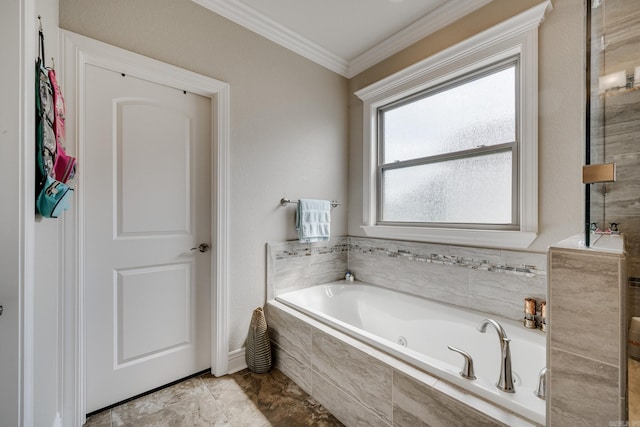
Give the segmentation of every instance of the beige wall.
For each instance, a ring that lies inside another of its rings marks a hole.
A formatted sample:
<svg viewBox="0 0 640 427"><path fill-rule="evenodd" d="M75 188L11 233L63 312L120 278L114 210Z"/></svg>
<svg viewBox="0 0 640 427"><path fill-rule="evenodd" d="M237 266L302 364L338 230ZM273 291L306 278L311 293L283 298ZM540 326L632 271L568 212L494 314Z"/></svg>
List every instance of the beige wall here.
<svg viewBox="0 0 640 427"><path fill-rule="evenodd" d="M347 201L347 83L346 79L211 12L188 0L60 0L60 27L65 29L227 82L231 88L230 212L229 239L230 351L242 348L252 311L265 303L266 257L265 242L296 238L293 207L281 208L278 202L283 195L293 199L307 197ZM344 205L333 210L332 235L346 235L347 209Z"/></svg>
<svg viewBox="0 0 640 427"><path fill-rule="evenodd" d="M230 292L230 351L242 347L252 309L263 304L265 295L265 242L294 239L293 209L278 207L281 196L337 199L348 204L333 210L332 235L361 235L362 189L362 105L353 92L466 38L538 3L534 1L496 0L473 14L439 31L355 77L349 81L187 0L111 0L60 0L60 27L227 82L231 85L231 117ZM539 236L530 249L542 253L549 244L581 231L583 213L580 174L583 146L583 5L581 0L555 0L554 8L540 27L539 82Z"/></svg>
<svg viewBox="0 0 640 427"><path fill-rule="evenodd" d="M584 72L584 16L582 0L553 0L554 7L540 27L539 34L539 235L528 250L544 252L550 244L581 231L583 219L583 200L581 178L581 167L583 158ZM362 115L362 102L352 94L358 90L451 46L535 5L540 0L496 0L470 15L414 44L410 47L356 76L349 81L350 106L349 191L349 236L364 236L360 228L362 222Z"/></svg>
<svg viewBox="0 0 640 427"><path fill-rule="evenodd" d="M349 81L186 0L60 0L60 27L230 83L232 95L230 237L230 350L242 347L252 309L263 304L265 288L265 241L294 239L293 210L277 206L281 196L337 199L346 203L333 211L333 235L361 235L362 109L353 92L537 3L531 0L497 0L473 14L419 42ZM549 244L582 230L582 187L579 180L583 139L583 0L553 0L554 8L540 28L540 236L531 249L543 252ZM35 425L49 425L61 403L59 369L60 359L47 357L59 351L59 315L58 260L49 259L47 253L58 246L57 222L35 223L34 324ZM3 350L0 367L0 425L18 425L18 322L20 271L20 207L8 202L0 207L0 239L2 243L0 301L5 308L0 323ZM19 154L19 84L19 1L4 1L0 15L1 50L4 63L0 85L5 101L0 106L0 171L6 200L18 200ZM57 42L54 35L57 1L36 0L36 12L44 15L49 57L55 54Z"/></svg>
<svg viewBox="0 0 640 427"><path fill-rule="evenodd" d="M539 40L540 61L539 66L539 237L532 246L543 251L551 244L583 231L584 215L584 189L581 172L584 158L585 125L584 110L586 95L584 85L585 79L584 2L580 0L555 0L554 8L540 27Z"/></svg>

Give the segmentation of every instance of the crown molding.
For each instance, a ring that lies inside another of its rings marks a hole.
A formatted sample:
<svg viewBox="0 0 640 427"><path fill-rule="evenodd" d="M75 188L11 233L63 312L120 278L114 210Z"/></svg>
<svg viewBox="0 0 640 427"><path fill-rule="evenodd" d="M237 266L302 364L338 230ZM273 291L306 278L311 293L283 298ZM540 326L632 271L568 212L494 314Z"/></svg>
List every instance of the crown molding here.
<svg viewBox="0 0 640 427"><path fill-rule="evenodd" d="M290 30L282 25L240 2L231 2L227 0L191 0L194 2L244 27L282 46L343 76L347 77L349 66L348 61L334 54L328 50Z"/></svg>
<svg viewBox="0 0 640 427"><path fill-rule="evenodd" d="M319 45L303 37L241 2L231 2L227 0L191 0L194 2L296 53L345 77L350 78L444 27L492 1L493 0L477 0L471 2L467 0L451 0L397 33L391 36L363 53L352 60L340 57Z"/></svg>
<svg viewBox="0 0 640 427"><path fill-rule="evenodd" d="M450 0L412 24L403 29L371 48L352 60L349 65L348 77L350 78L354 76L413 44L422 39L454 22L470 13L491 2L493 0L478 0L471 2L464 0Z"/></svg>
<svg viewBox="0 0 640 427"><path fill-rule="evenodd" d="M368 86L361 89L354 94L363 101L377 100L378 97L384 96L387 91L393 88L401 86L430 73L439 68L494 45L538 27L543 21L548 13L553 8L551 0L545 0L527 10L454 45L420 61Z"/></svg>

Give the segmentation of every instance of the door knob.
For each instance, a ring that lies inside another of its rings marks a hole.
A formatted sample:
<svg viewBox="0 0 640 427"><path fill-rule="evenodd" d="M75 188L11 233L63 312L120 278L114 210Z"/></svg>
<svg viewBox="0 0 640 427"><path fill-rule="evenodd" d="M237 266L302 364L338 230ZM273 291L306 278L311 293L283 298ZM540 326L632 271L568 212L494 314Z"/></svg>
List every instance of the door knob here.
<svg viewBox="0 0 640 427"><path fill-rule="evenodd" d="M210 248L209 244L203 243L196 247L189 249L192 251L197 250L202 253L208 252L208 251Z"/></svg>

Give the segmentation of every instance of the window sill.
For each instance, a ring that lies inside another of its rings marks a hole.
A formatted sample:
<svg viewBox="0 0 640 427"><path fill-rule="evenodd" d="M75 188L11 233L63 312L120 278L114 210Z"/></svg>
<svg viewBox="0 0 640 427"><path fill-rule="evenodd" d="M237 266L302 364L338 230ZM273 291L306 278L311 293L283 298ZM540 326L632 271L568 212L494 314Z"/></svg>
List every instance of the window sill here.
<svg viewBox="0 0 640 427"><path fill-rule="evenodd" d="M471 246L504 248L509 249L521 249L528 248L538 235L534 232L516 231L478 230L433 228L393 226L360 226L367 237L403 240Z"/></svg>

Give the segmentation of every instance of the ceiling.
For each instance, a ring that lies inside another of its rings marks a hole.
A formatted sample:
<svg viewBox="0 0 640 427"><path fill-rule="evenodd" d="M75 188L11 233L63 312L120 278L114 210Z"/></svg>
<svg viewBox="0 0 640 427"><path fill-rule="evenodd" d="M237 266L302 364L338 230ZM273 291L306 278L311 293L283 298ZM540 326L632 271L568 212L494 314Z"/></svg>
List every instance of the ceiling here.
<svg viewBox="0 0 640 427"><path fill-rule="evenodd" d="M313 61L346 77L350 78L421 39L481 7L492 0L197 0L193 1Z"/></svg>

